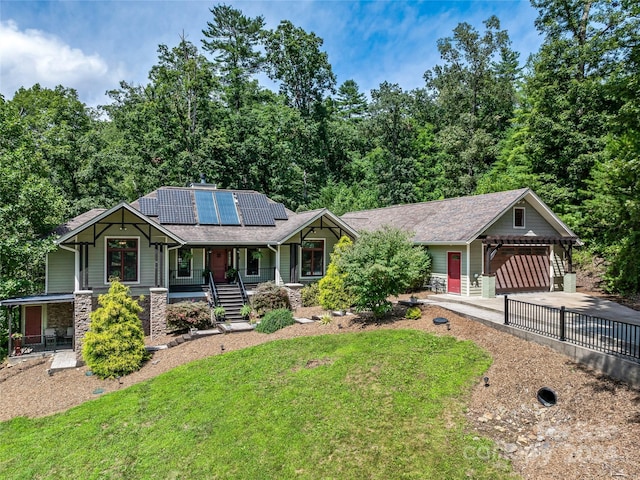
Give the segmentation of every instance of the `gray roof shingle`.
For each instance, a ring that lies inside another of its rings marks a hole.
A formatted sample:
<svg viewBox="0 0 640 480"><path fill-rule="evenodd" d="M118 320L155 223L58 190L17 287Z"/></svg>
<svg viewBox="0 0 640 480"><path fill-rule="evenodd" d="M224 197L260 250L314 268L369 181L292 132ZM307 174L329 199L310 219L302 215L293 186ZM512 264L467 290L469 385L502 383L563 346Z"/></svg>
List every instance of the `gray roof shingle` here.
<svg viewBox="0 0 640 480"><path fill-rule="evenodd" d="M469 242L474 239L509 208L529 192L528 188L516 190L420 203L394 206L376 209L352 212L343 214L340 218L357 230L376 230L386 225L415 233L414 243L448 243Z"/></svg>

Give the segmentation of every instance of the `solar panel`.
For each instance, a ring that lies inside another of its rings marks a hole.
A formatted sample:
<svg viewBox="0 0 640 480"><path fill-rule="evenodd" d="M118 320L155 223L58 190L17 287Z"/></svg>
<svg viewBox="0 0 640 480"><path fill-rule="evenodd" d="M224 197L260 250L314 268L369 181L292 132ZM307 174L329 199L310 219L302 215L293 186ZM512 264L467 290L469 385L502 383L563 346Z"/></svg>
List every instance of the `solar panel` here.
<svg viewBox="0 0 640 480"><path fill-rule="evenodd" d="M214 201L213 194L211 191L195 190L194 193L198 217L200 224L218 225L219 223L218 217Z"/></svg>
<svg viewBox="0 0 640 480"><path fill-rule="evenodd" d="M274 218L274 219L279 220L287 220L288 218L284 205L280 203L269 203L269 207Z"/></svg>
<svg viewBox="0 0 640 480"><path fill-rule="evenodd" d="M221 225L239 225L240 223L234 199L232 192L227 192L217 191L214 192Z"/></svg>
<svg viewBox="0 0 640 480"><path fill-rule="evenodd" d="M140 209L141 213L148 216L158 216L158 205L157 198L149 198L143 197L139 199Z"/></svg>
<svg viewBox="0 0 640 480"><path fill-rule="evenodd" d="M275 221L271 213L270 209L259 208L247 209L241 209L244 224L250 226L270 226L275 225Z"/></svg>
<svg viewBox="0 0 640 480"><path fill-rule="evenodd" d="M265 195L256 193L237 193L238 203L243 220L243 223L250 226L275 225L275 221L269 207L268 200Z"/></svg>
<svg viewBox="0 0 640 480"><path fill-rule="evenodd" d="M196 219L193 209L191 192L186 190L162 189L158 189L158 218L161 223L168 224L196 224Z"/></svg>

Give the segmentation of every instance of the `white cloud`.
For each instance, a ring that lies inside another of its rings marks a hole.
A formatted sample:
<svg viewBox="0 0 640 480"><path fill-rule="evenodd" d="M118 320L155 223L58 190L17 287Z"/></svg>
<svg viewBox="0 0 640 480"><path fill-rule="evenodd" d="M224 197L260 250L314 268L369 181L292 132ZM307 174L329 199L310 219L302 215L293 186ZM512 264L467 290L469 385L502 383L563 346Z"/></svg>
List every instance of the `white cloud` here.
<svg viewBox="0 0 640 480"><path fill-rule="evenodd" d="M42 87L52 88L58 85L78 90L84 102L93 105L104 102L104 91L117 85L118 80L123 76L120 68L112 68L99 54L88 54L63 42L60 38L40 30L29 29L21 31L15 21L0 21L0 91L8 100L21 87L29 88L38 82Z"/></svg>

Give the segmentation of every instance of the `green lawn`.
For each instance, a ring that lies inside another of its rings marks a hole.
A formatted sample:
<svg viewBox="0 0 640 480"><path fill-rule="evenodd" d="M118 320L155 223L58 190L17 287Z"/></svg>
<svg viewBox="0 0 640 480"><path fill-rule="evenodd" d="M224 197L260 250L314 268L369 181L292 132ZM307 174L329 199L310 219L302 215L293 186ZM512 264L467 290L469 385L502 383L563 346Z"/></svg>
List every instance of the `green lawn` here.
<svg viewBox="0 0 640 480"><path fill-rule="evenodd" d="M254 479L402 479L511 478L510 467L496 457L493 444L466 431L462 412L470 387L490 364L490 357L472 343L415 331L382 330L356 334L332 335L277 341L188 364L148 381L102 397L58 415L36 420L20 418L0 424L0 478L7 479L96 479L111 478L204 479L227 478Z"/></svg>

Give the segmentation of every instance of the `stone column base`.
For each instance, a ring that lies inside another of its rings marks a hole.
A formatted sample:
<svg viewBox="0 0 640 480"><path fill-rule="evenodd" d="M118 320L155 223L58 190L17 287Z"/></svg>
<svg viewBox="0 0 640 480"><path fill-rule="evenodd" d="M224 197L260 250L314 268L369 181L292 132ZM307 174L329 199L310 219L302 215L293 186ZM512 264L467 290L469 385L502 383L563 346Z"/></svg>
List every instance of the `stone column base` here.
<svg viewBox="0 0 640 480"><path fill-rule="evenodd" d="M167 330L167 314L168 292L167 288L150 288L150 299L149 303L150 307L150 332L151 338L165 334Z"/></svg>
<svg viewBox="0 0 640 480"><path fill-rule="evenodd" d="M80 365L83 363L82 352L83 340L85 335L89 329L90 323L90 315L92 311L93 292L90 290L82 290L74 292L74 350L76 354L76 358Z"/></svg>
<svg viewBox="0 0 640 480"><path fill-rule="evenodd" d="M576 293L576 274L574 273L565 273L563 281L563 291L566 293Z"/></svg>
<svg viewBox="0 0 640 480"><path fill-rule="evenodd" d="M481 275L482 285L482 298L496 298L496 279L495 275Z"/></svg>

